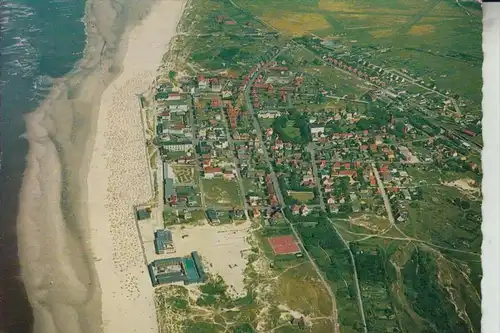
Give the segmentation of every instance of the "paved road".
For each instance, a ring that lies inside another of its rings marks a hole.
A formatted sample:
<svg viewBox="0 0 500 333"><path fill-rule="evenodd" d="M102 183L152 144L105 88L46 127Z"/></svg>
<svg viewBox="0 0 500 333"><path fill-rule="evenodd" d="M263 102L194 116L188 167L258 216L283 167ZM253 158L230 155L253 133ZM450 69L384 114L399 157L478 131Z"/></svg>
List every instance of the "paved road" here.
<svg viewBox="0 0 500 333"><path fill-rule="evenodd" d="M365 316L364 309L359 282L354 256L347 241L345 240L337 229L335 225L332 220L329 219L331 218L327 218L341 240L347 248L351 259L351 263L353 271L354 279L355 283L358 306L360 310L361 317L363 326L363 331L364 333L368 333L367 328L366 320Z"/></svg>
<svg viewBox="0 0 500 333"><path fill-rule="evenodd" d="M349 163L358 162L362 164L370 164L378 162L379 163L393 165L412 165L416 164L420 165L425 164L433 164L433 162L429 162L423 161L415 162L409 163L411 162L405 162L393 161L393 162L382 160L374 161L376 160L355 160L357 161L341 159L333 158L334 159L329 159L328 161L333 163L337 162L342 163Z"/></svg>
<svg viewBox="0 0 500 333"><path fill-rule="evenodd" d="M198 154L196 149L199 141L198 140L196 130L196 125L194 117L194 113L196 112L194 103L194 99L191 94L191 102L192 108L190 112L189 113L189 119L191 127L192 133L193 155L196 162L196 166L199 170L200 168L200 157ZM198 181L199 189L199 193L201 193L201 207L202 209L206 209L206 203L205 199L202 179L200 178L199 183Z"/></svg>
<svg viewBox="0 0 500 333"><path fill-rule="evenodd" d="M314 176L315 181L319 195L320 201L320 206L323 211L326 211L326 207L323 195L323 193L321 189L321 180L319 177L319 173L317 167L315 155L315 144L311 142L308 146L308 152L310 153L311 157L312 165Z"/></svg>
<svg viewBox="0 0 500 333"><path fill-rule="evenodd" d="M250 218L248 212L250 208L247 201L245 197L245 189L241 175L239 166L240 162L235 153L235 148L233 140L231 136L230 130L227 117L221 106L220 111L224 119L224 124L229 147L232 155L235 166L237 180L240 190L240 198L243 202L246 220L250 222Z"/></svg>
<svg viewBox="0 0 500 333"><path fill-rule="evenodd" d="M393 228L394 228L404 236L410 238L404 232L400 230L396 224L392 210L392 208L382 180L381 180L379 172L374 163L372 163L371 166L375 176L380 193L382 195L384 203L385 208L387 212L389 221Z"/></svg>
<svg viewBox="0 0 500 333"><path fill-rule="evenodd" d="M267 150L264 145L264 141L262 131L256 115L255 114L251 100L250 95L251 86L261 71L256 71L247 84L246 88L244 92L244 96L249 116L252 118L254 128L256 129L257 138L258 138L263 147L264 156L267 163L270 171L270 175L275 191L278 200L281 206L285 206L285 201L280 189L278 179L275 172L270 158ZM281 53L279 53L274 57L276 57Z"/></svg>

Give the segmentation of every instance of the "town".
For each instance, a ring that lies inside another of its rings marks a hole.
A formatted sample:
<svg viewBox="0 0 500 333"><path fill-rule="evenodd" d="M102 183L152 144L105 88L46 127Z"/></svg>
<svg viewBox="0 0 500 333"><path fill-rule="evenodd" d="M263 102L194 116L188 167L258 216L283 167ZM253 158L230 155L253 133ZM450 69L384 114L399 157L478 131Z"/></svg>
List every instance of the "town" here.
<svg viewBox="0 0 500 333"><path fill-rule="evenodd" d="M428 195L437 188L449 188L474 195L481 176L481 114L466 111L470 101L409 69L371 62L366 50L351 48L339 41L313 36L288 39L250 19L241 20L241 12L234 10L234 16L222 15L215 10L208 19L218 35L253 37L262 45L261 51L246 61L214 64L214 58L204 68L191 65L189 71L172 67L157 77L152 90L140 99L155 199L136 208L153 286L178 282L184 285L207 282L214 271L233 289L235 297L246 297L232 271L254 260L255 252L262 251L274 260L272 266L282 262L308 263L331 298L333 314L358 331L365 332L382 327L388 332L402 332L395 306L389 298L380 267L381 249L373 244L361 245L361 240L377 237L385 241L414 241L421 236L433 248L466 251L476 247L479 237L474 231L481 217L470 213L457 227L463 237L458 238L429 226L435 222L421 217L432 212L428 199L436 205L445 199ZM248 230L258 230L263 250L236 240L248 237ZM312 326L310 318L294 315L290 325ZM456 197L453 201L457 209L469 209L470 203ZM335 264L325 263L321 250L325 253ZM468 174L465 179L450 178L459 173ZM372 280L370 268L381 274ZM211 258L223 258L218 267ZM201 239L213 241L202 246ZM214 244L227 244L215 250ZM444 216L436 210L436 219ZM352 304L349 308L335 303ZM331 284L332 279L345 282ZM332 329L339 332L338 322ZM360 316L352 320L352 313Z"/></svg>

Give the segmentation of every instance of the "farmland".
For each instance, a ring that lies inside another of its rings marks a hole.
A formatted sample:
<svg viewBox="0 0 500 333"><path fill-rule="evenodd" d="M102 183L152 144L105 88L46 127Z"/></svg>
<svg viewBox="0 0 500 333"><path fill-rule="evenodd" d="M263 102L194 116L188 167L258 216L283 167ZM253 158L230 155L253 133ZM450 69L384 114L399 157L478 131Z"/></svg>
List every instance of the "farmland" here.
<svg viewBox="0 0 500 333"><path fill-rule="evenodd" d="M296 22L310 22L315 17L315 23L302 29L302 35L313 34L323 37L334 37L343 41L355 48L366 48L373 63L389 63L396 68L405 68L416 72L423 77L432 76L440 87L456 91L478 109L481 100L479 90L481 86L480 76L475 75L481 64L482 51L480 39L476 37L481 34L481 12L479 7L470 7L465 10L451 0L438 0L416 1L403 0L389 1L378 0L349 2L337 0L301 1L296 0L288 1L280 0L272 2L257 0L248 4L242 0L236 3L243 5L274 28L287 34L297 35L297 25L283 23L281 18L292 16ZM466 83L461 77L469 77Z"/></svg>

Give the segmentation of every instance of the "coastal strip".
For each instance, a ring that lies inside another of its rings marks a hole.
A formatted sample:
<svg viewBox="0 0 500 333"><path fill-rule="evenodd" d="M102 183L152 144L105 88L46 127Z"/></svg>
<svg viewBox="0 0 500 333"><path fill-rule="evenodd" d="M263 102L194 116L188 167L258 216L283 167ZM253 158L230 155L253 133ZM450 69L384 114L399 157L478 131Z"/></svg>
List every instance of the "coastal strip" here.
<svg viewBox="0 0 500 333"><path fill-rule="evenodd" d="M148 160L146 155L137 95L147 90L155 78L163 56L168 48L168 43L175 34L177 24L182 13L183 1L163 0L154 5L150 14L136 27L130 33L122 73L104 92L100 107L95 142L88 179L89 219L92 230L92 248L98 260L95 264L101 285L104 332L157 332L157 322L152 288L141 250L141 244L136 226L132 206L151 200L153 192L149 178Z"/></svg>
<svg viewBox="0 0 500 333"><path fill-rule="evenodd" d="M151 285L146 285L147 275L139 275L146 267L139 268L132 257L113 263L113 256L125 248L124 257L133 252L140 256L140 247L134 248L138 241L133 239L132 203L148 195L148 187L137 188L137 193L133 194L131 184L139 179L147 184L146 157L133 155L138 146L143 144L136 94L143 92L154 79L158 67L182 13L183 1L170 0L154 2L129 0L97 1L88 0L85 21L88 38L83 58L67 76L57 80L49 96L37 110L26 117L26 124L29 149L20 197L20 206L17 226L21 274L34 315L34 332L74 333L116 332L152 332L156 327ZM130 183L117 182L117 177L122 179L131 176ZM126 210L115 214L116 210L126 206ZM143 158L142 165L133 163ZM117 162L124 169L116 169ZM118 228L119 234L110 234Z"/></svg>

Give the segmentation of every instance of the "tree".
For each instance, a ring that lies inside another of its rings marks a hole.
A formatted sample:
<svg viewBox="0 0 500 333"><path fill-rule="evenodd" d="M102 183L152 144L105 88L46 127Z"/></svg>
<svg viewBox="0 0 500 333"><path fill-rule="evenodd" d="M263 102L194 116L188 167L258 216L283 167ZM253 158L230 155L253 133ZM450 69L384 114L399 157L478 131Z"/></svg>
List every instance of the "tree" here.
<svg viewBox="0 0 500 333"><path fill-rule="evenodd" d="M169 75L170 80L172 81L174 80L176 76L176 72L174 71L169 71L168 75Z"/></svg>

